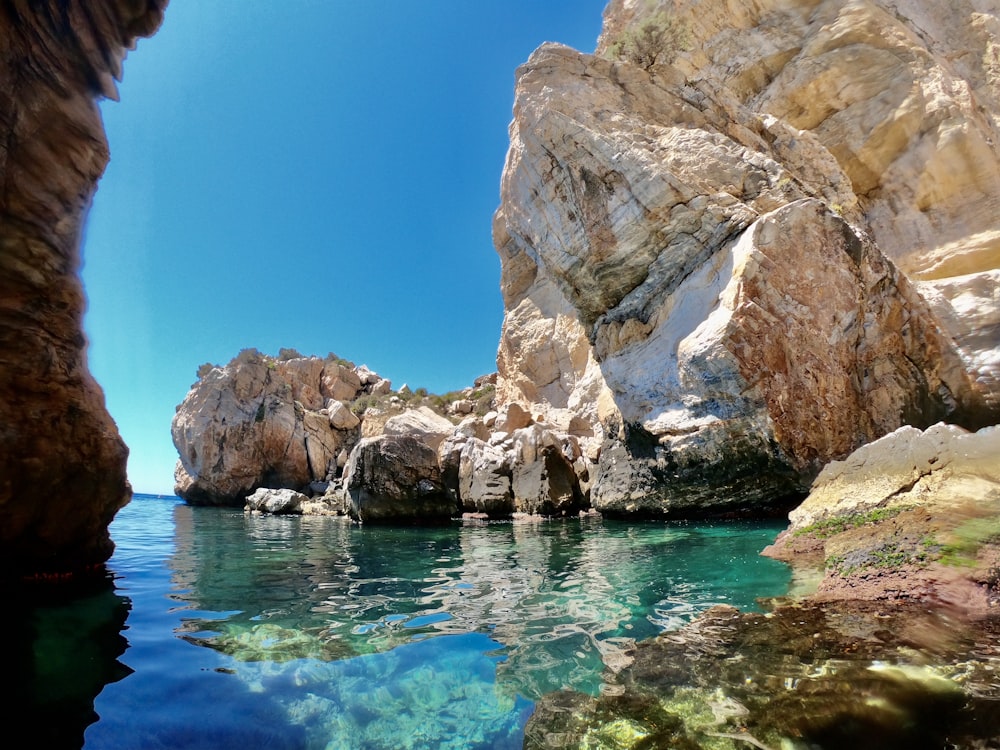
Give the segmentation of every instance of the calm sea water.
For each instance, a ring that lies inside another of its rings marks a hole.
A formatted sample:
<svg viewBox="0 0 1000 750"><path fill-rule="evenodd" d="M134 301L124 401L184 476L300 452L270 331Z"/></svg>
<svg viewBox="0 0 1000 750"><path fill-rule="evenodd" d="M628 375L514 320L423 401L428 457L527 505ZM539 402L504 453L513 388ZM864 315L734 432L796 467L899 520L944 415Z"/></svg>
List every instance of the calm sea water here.
<svg viewBox="0 0 1000 750"><path fill-rule="evenodd" d="M30 602L19 636L34 644L21 667L27 676L22 716L55 745L93 749L248 748L521 748L524 726L539 696L565 687L598 694L604 671L621 663L631 643L682 625L708 606L722 602L753 610L757 598L785 594L790 578L786 566L758 555L782 527L774 523L617 523L595 519L529 523L456 524L441 528L360 527L335 518L247 516L239 510L189 507L177 499L139 496L116 517L111 530L118 549L109 564L113 581L99 591L85 591L71 603Z"/></svg>

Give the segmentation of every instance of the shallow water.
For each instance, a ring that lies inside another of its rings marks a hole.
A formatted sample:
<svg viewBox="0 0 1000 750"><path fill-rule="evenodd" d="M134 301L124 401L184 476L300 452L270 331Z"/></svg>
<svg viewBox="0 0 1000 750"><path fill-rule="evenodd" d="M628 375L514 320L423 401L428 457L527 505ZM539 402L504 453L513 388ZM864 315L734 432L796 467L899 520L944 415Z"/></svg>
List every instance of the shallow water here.
<svg viewBox="0 0 1000 750"><path fill-rule="evenodd" d="M360 527L334 518L249 516L232 509L192 508L173 498L136 497L111 526L118 549L109 564L114 587L52 610L36 605L31 622L49 626L47 639L36 642L30 715L68 710L42 694L42 684L76 684L77 737L67 725L63 745L90 748L519 748L536 700L564 688L600 695L606 670L621 665L634 642L680 627L712 604L723 603L754 610L757 598L783 595L790 581L786 566L758 555L782 527L773 523L618 523L592 519L528 523L459 523L443 528ZM38 669L39 655L56 654L64 674ZM101 657L82 658L80 642L103 643ZM97 717L86 713L88 694Z"/></svg>

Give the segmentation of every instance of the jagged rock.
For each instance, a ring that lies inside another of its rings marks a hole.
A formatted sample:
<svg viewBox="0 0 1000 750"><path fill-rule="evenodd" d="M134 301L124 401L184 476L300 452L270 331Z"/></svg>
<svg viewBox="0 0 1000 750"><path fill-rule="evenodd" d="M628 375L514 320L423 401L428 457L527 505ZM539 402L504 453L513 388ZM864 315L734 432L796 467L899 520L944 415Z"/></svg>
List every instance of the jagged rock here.
<svg viewBox="0 0 1000 750"><path fill-rule="evenodd" d="M824 463L907 422L923 425L973 412L974 387L959 355L926 303L860 228L867 220L848 174L820 138L770 115L757 114L732 91L709 78L686 78L676 66L652 70L545 45L519 70L512 137L493 232L501 259L505 320L498 355L500 405L527 404L534 418L573 427L585 454L600 461L590 494L595 509L616 513L765 512L807 485Z"/></svg>
<svg viewBox="0 0 1000 750"><path fill-rule="evenodd" d="M516 463L513 470L512 489L515 500L515 511L531 515L556 516L574 514L583 508L583 498L573 466L556 446L549 445L543 447L531 462Z"/></svg>
<svg viewBox="0 0 1000 750"><path fill-rule="evenodd" d="M499 414L493 426L495 431L500 432L512 433L516 430L529 426L533 421L531 415L519 404L515 402L511 402L504 408L503 412Z"/></svg>
<svg viewBox="0 0 1000 750"><path fill-rule="evenodd" d="M436 451L424 442L411 435L382 435L361 440L351 453L345 476L345 486L350 499L350 514L361 522L408 521L430 522L448 520L457 514L457 508L453 498L444 490Z"/></svg>
<svg viewBox="0 0 1000 750"><path fill-rule="evenodd" d="M492 517L500 518L509 516L515 512L516 508L512 484L512 474L509 455L500 447L489 444L477 438L472 438L465 443L461 451L457 476L458 484L458 496L465 512L484 513Z"/></svg>
<svg viewBox="0 0 1000 750"><path fill-rule="evenodd" d="M323 481L337 475L338 455L358 440L357 428L335 429L330 415L308 409L294 397L296 393L322 393L333 366L340 381L345 380L341 366L315 358L276 361L252 349L243 351L224 368L212 368L194 385L175 414L172 425L172 437L179 456L175 477L175 493L192 504L241 505L244 497L259 487L300 489L313 481Z"/></svg>
<svg viewBox="0 0 1000 750"><path fill-rule="evenodd" d="M0 131L0 317L0 503L4 518L0 535L0 566L4 576L71 575L97 569L115 549L107 529L116 512L132 498L126 472L127 450L105 406L104 395L88 371L82 321L86 301L79 276L84 218L109 155L97 100L117 97L116 85L126 53L140 37L152 35L161 23L166 0L41 0L32 3L19 0L0 5Z"/></svg>
<svg viewBox="0 0 1000 750"><path fill-rule="evenodd" d="M467 399L460 399L453 402L450 406L451 412L457 415L469 415L475 410L475 404L471 401Z"/></svg>
<svg viewBox="0 0 1000 750"><path fill-rule="evenodd" d="M371 391L373 395L385 395L391 393L391 381L386 379L378 379L371 387Z"/></svg>
<svg viewBox="0 0 1000 750"><path fill-rule="evenodd" d="M327 364L323 370L321 384L321 394L327 398L339 401L351 401L356 398L363 385L359 374L344 366L334 362ZM370 374L366 367L365 374L366 381Z"/></svg>
<svg viewBox="0 0 1000 750"><path fill-rule="evenodd" d="M247 511L272 514L302 514L302 504L308 502L309 498L305 495L290 489L279 489L259 488L246 498L245 507Z"/></svg>
<svg viewBox="0 0 1000 750"><path fill-rule="evenodd" d="M455 429L455 425L449 420L424 405L416 409L409 409L388 419L382 429L383 434L394 436L409 435L415 437L435 450L448 435Z"/></svg>

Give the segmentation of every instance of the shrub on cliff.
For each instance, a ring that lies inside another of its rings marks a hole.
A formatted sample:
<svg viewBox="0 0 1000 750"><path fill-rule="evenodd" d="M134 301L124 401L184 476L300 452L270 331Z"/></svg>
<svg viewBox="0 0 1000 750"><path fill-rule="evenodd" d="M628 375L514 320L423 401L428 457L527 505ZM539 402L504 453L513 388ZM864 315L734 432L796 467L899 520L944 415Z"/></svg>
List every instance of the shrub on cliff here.
<svg viewBox="0 0 1000 750"><path fill-rule="evenodd" d="M690 32L686 23L665 11L660 11L634 28L625 31L619 39L608 46L608 57L629 61L647 70L658 64L670 64L678 53L690 47Z"/></svg>

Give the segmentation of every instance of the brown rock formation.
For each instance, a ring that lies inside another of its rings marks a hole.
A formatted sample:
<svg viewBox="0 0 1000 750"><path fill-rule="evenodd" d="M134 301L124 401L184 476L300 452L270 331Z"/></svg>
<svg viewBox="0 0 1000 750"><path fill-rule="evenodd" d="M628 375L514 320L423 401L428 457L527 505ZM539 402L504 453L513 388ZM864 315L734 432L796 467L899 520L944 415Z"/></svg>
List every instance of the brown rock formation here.
<svg viewBox="0 0 1000 750"><path fill-rule="evenodd" d="M79 277L81 232L84 218L109 155L97 102L100 97L116 97L115 79L120 76L122 61L137 37L150 35L159 27L167 0L6 0L0 3L0 125L4 136L0 154L0 507L4 520L0 534L0 562L5 573L20 575L75 573L105 561L114 549L107 528L115 513L132 497L126 476L127 449L106 409L103 394L88 372L82 326L84 296Z"/></svg>
<svg viewBox="0 0 1000 750"><path fill-rule="evenodd" d="M905 426L855 451L846 460L829 463L818 476L807 499L789 515L791 524L763 554L791 563L800 574L814 568L820 579L816 590L808 592L812 600L882 600L918 602L977 617L998 614L1000 594L1000 427L988 427L972 433L951 425L937 424L924 431Z"/></svg>

